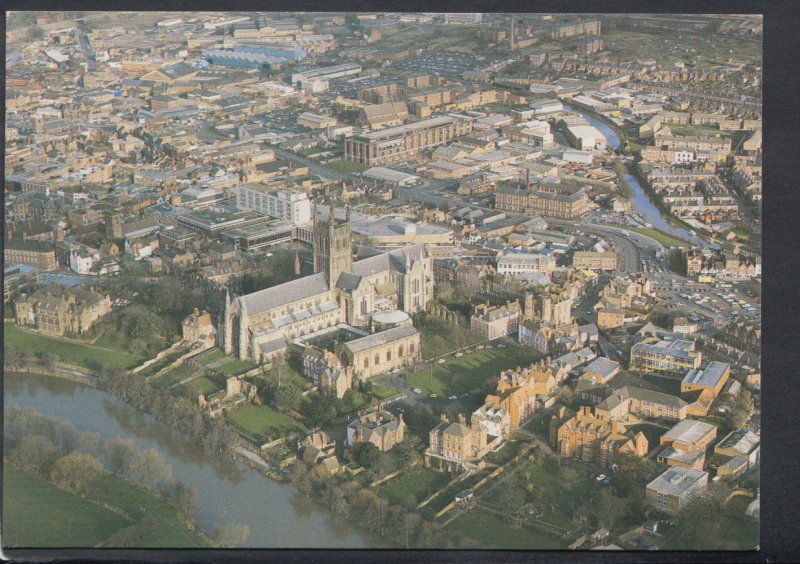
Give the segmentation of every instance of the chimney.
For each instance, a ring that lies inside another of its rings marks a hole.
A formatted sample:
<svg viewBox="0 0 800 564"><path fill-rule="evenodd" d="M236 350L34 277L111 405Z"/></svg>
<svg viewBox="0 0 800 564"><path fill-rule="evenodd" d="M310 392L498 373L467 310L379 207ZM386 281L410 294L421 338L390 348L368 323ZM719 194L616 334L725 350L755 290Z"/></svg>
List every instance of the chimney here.
<svg viewBox="0 0 800 564"><path fill-rule="evenodd" d="M458 416L458 420L460 424L466 424L466 420L464 415L461 413L459 413Z"/></svg>

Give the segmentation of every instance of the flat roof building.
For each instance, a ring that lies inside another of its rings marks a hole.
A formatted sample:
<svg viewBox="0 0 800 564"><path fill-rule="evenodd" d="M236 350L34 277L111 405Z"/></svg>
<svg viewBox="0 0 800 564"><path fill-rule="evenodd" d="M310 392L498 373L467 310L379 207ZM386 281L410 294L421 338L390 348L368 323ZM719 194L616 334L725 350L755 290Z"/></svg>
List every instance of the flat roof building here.
<svg viewBox="0 0 800 564"><path fill-rule="evenodd" d="M375 165L407 159L416 155L421 151L442 145L458 137L472 132L472 121L458 116L440 116L416 122L362 134L345 140L345 160L371 165Z"/></svg>
<svg viewBox="0 0 800 564"><path fill-rule="evenodd" d="M649 505L662 512L674 515L680 512L692 499L701 494L707 489L708 473L703 471L677 466L672 466L646 486L646 500Z"/></svg>

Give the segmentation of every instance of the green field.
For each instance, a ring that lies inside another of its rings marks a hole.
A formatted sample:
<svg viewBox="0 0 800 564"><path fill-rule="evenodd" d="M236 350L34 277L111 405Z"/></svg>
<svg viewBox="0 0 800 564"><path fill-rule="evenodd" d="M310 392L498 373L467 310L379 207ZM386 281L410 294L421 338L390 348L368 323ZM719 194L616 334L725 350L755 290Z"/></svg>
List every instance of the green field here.
<svg viewBox="0 0 800 564"><path fill-rule="evenodd" d="M398 390L392 386L373 384L371 388L371 393L379 399L383 400L393 396L397 394Z"/></svg>
<svg viewBox="0 0 800 564"><path fill-rule="evenodd" d="M185 392L195 400L201 394L207 397L221 390L222 388L204 376L201 376L177 388L176 389L180 392Z"/></svg>
<svg viewBox="0 0 800 564"><path fill-rule="evenodd" d="M419 388L426 394L434 393L440 396L459 395L472 391L479 387L490 377L498 375L501 371L530 363L532 359L524 357L520 358L518 348L503 348L483 349L449 361L434 368L426 368L407 377L407 384L413 388Z"/></svg>
<svg viewBox="0 0 800 564"><path fill-rule="evenodd" d="M192 368L187 364L181 364L165 372L155 379L151 380L154 385L158 387L168 387L178 383L192 374Z"/></svg>
<svg viewBox="0 0 800 564"><path fill-rule="evenodd" d="M139 548L152 548L163 547L179 548L208 547L208 543L196 533L187 528L178 515L177 509L164 498L106 473L92 488L91 496L96 500L117 508L137 522L147 516L155 521L153 532L135 545Z"/></svg>
<svg viewBox="0 0 800 564"><path fill-rule="evenodd" d="M722 35L714 35L712 41L711 34L678 33L678 41L675 34L658 35L628 31L614 31L603 33L604 47L603 55L624 60L636 59L641 60L654 59L660 64L673 64L677 61L694 62L706 65L724 64L730 58L744 62L760 65L762 60L761 43L754 41L746 41L733 37Z"/></svg>
<svg viewBox="0 0 800 564"><path fill-rule="evenodd" d="M440 488L447 484L449 480L448 475L428 468L417 468L380 486L377 493L395 504L404 504L412 495L417 504L434 494Z"/></svg>
<svg viewBox="0 0 800 564"><path fill-rule="evenodd" d="M56 354L61 361L89 368L104 367L112 369L121 368L132 368L141 362L142 357L122 352L100 348L96 346L80 344L52 337L27 332L22 330L12 323L4 323L4 346L13 347L19 350L29 350L35 353L51 352Z"/></svg>
<svg viewBox="0 0 800 564"><path fill-rule="evenodd" d="M205 352L194 358L195 361L202 365L207 366L225 357L225 353L221 350L217 348L213 348L206 352Z"/></svg>
<svg viewBox="0 0 800 564"><path fill-rule="evenodd" d="M131 521L103 507L72 493L64 491L47 481L5 462L3 469L3 488L4 494L2 527L3 545L7 547L94 547L116 532L129 525Z"/></svg>
<svg viewBox="0 0 800 564"><path fill-rule="evenodd" d="M324 164L324 166L332 170L343 173L348 173L359 172L367 169L370 166L341 159L335 159Z"/></svg>
<svg viewBox="0 0 800 564"><path fill-rule="evenodd" d="M271 439L294 431L307 432L308 430L305 426L286 415L266 405L257 405L247 404L226 413L227 420L236 428L256 443L265 442Z"/></svg>
<svg viewBox="0 0 800 564"><path fill-rule="evenodd" d="M645 235L668 247L679 247L681 246L690 248L691 244L684 240L672 236L656 228L636 227L629 227L628 229Z"/></svg>
<svg viewBox="0 0 800 564"><path fill-rule="evenodd" d="M235 359L230 359L230 360L214 368L227 376L232 376L237 375L252 369L256 366L252 362Z"/></svg>
<svg viewBox="0 0 800 564"><path fill-rule="evenodd" d="M44 479L21 470L6 461L4 468L3 545L17 547L93 547L107 543L113 547L113 536L147 516L154 520L153 532L138 541L135 548L188 548L209 546L200 536L187 528L179 518L176 510L167 500L113 476L106 474L92 486L91 501L73 493L62 490Z"/></svg>
<svg viewBox="0 0 800 564"><path fill-rule="evenodd" d="M488 513L480 511L467 511L457 517L447 525L446 529L461 533L479 542L482 548L491 549L557 549L566 547L557 537L540 532L527 527L517 528Z"/></svg>

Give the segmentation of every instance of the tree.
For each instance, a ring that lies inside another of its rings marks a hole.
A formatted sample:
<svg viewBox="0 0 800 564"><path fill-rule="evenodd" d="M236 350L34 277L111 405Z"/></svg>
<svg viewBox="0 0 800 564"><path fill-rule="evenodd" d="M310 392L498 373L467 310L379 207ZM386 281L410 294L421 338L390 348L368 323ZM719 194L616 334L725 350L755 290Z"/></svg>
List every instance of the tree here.
<svg viewBox="0 0 800 564"><path fill-rule="evenodd" d="M41 435L27 435L22 437L18 445L11 453L11 459L20 466L37 474L43 471L58 455L58 450L51 440Z"/></svg>
<svg viewBox="0 0 800 564"><path fill-rule="evenodd" d="M197 510L197 493L195 489L179 482L176 487L175 498L175 502L179 512L193 527L195 523Z"/></svg>
<svg viewBox="0 0 800 564"><path fill-rule="evenodd" d="M172 476L171 466L167 465L163 460L160 454L154 449L150 449L143 453L138 453L133 459L130 468L130 472L132 480L146 488L151 490L155 490L171 480Z"/></svg>
<svg viewBox="0 0 800 564"><path fill-rule="evenodd" d="M248 524L237 523L228 525L215 524L211 537L215 546L223 548L232 548L245 542L249 535L250 530Z"/></svg>
<svg viewBox="0 0 800 564"><path fill-rule="evenodd" d="M373 444L369 442L361 442L353 446L350 453L353 460L360 465L366 468L372 468L381 456L381 451Z"/></svg>
<svg viewBox="0 0 800 564"><path fill-rule="evenodd" d="M42 361L45 368L50 374L52 376L54 375L56 367L59 361L59 358L57 354L47 351L42 356Z"/></svg>
<svg viewBox="0 0 800 564"><path fill-rule="evenodd" d="M283 385L278 387L275 393L274 400L275 405L282 411L288 411L296 409L299 407L302 397L301 391L291 385Z"/></svg>
<svg viewBox="0 0 800 564"><path fill-rule="evenodd" d="M122 477L127 477L130 471L130 467L133 459L137 454L135 445L131 441L119 438L114 438L106 443L105 452L105 457L108 463L109 470L111 474Z"/></svg>
<svg viewBox="0 0 800 564"><path fill-rule="evenodd" d="M75 452L63 456L56 460L51 471L51 479L61 488L81 493L86 492L91 484L101 477L103 470L102 465L98 459L91 455Z"/></svg>
<svg viewBox="0 0 800 564"><path fill-rule="evenodd" d="M737 397L731 412L730 420L731 424L734 429L739 429L745 424L752 413L754 408L754 403L751 392L749 390L742 388Z"/></svg>
<svg viewBox="0 0 800 564"><path fill-rule="evenodd" d="M5 347L3 357L4 365L8 366L13 372L18 372L20 367L21 361L21 356L18 350L14 347Z"/></svg>

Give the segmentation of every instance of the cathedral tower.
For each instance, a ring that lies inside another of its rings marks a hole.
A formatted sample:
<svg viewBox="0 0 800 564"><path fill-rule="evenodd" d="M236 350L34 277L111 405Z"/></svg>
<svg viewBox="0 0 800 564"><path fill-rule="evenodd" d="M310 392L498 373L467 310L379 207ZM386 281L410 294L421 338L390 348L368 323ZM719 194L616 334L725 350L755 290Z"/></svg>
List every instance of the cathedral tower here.
<svg viewBox="0 0 800 564"><path fill-rule="evenodd" d="M329 287L333 288L342 272L350 272L352 268L352 238L349 205L346 209L346 217L344 221L336 220L334 213L335 206L332 203L329 217L325 220L316 219L316 211L314 218L314 273L326 272Z"/></svg>

